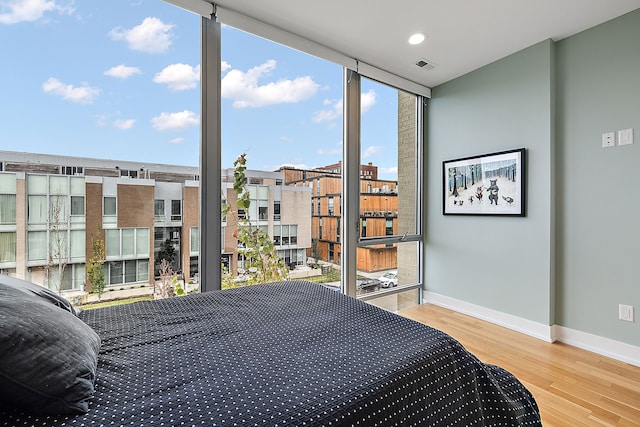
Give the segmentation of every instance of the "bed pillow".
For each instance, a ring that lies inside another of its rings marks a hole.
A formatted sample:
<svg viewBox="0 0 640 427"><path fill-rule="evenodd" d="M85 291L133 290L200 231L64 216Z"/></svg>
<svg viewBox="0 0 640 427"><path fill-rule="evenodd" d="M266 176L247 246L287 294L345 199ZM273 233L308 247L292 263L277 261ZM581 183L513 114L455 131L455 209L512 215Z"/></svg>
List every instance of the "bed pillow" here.
<svg viewBox="0 0 640 427"><path fill-rule="evenodd" d="M44 287L28 281L9 276L5 274L0 274L0 284L5 284L21 291L38 296L44 300L74 314L78 314L72 305L67 299Z"/></svg>
<svg viewBox="0 0 640 427"><path fill-rule="evenodd" d="M10 409L17 409L28 413L51 414L77 414L87 412L89 402L94 390L100 340L97 334L62 303L50 299L48 294L24 289L24 283L15 283L3 277L0 281L0 406Z"/></svg>

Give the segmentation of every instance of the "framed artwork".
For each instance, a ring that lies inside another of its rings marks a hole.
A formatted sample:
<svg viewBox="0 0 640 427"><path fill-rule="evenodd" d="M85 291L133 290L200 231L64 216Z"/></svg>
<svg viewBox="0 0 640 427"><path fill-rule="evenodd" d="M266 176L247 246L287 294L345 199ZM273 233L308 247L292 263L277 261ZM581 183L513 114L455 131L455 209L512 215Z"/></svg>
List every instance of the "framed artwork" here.
<svg viewBox="0 0 640 427"><path fill-rule="evenodd" d="M443 215L525 216L525 148L443 161Z"/></svg>

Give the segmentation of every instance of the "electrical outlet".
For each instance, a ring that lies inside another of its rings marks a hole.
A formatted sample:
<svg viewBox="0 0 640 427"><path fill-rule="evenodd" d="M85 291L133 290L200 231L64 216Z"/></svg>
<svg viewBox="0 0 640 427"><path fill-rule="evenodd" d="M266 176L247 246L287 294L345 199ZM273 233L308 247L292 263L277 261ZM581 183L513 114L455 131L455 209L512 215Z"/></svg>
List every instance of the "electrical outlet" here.
<svg viewBox="0 0 640 427"><path fill-rule="evenodd" d="M627 305L619 304L619 320L627 321L630 322L634 322L634 307L632 306Z"/></svg>
<svg viewBox="0 0 640 427"><path fill-rule="evenodd" d="M605 148L610 147L614 147L615 145L615 132L608 132L602 134L602 147Z"/></svg>
<svg viewBox="0 0 640 427"><path fill-rule="evenodd" d="M619 130L618 133L618 145L623 146L621 145L626 145L633 144L633 128L629 128L631 129Z"/></svg>

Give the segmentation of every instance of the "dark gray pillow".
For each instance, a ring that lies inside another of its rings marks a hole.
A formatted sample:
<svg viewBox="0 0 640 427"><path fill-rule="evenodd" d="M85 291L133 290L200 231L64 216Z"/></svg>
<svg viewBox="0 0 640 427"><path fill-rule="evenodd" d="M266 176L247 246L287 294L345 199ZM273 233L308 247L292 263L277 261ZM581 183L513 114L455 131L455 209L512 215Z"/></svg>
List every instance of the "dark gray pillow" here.
<svg viewBox="0 0 640 427"><path fill-rule="evenodd" d="M49 414L75 414L87 412L89 402L94 390L100 339L97 334L71 311L37 292L27 291L21 282L15 287L13 281L0 280L0 406L32 413Z"/></svg>
<svg viewBox="0 0 640 427"><path fill-rule="evenodd" d="M46 301L74 314L78 314L72 305L67 299L44 287L28 281L9 276L5 274L0 274L0 283L5 284L14 288L30 294L34 294Z"/></svg>

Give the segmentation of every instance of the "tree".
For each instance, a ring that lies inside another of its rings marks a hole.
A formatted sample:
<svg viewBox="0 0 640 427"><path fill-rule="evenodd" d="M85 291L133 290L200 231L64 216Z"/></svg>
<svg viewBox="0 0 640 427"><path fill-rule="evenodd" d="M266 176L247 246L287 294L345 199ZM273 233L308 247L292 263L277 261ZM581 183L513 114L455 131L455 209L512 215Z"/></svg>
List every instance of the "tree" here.
<svg viewBox="0 0 640 427"><path fill-rule="evenodd" d="M66 213L66 198L59 189L56 194L51 196L48 224L49 234L49 254L47 266L46 265L49 286L53 285L53 288L60 294L62 290L62 284L64 272L68 261L67 245L68 223L69 217ZM56 278L53 277L52 271L56 271Z"/></svg>
<svg viewBox="0 0 640 427"><path fill-rule="evenodd" d="M106 285L106 281L105 272L103 266L105 262L105 244L98 229L95 236L92 240L92 256L86 264L87 272L87 276L93 291L98 293L98 298L100 299Z"/></svg>
<svg viewBox="0 0 640 427"><path fill-rule="evenodd" d="M246 284L250 285L284 280L288 278L289 271L283 260L279 257L272 238L262 229L252 226L249 215L250 195L246 187L246 153L239 156L234 162L234 179L233 190L237 198L237 211L233 212L228 204L223 204L222 215L235 217L237 221L237 230L233 233L239 243L237 251L238 255L243 257L246 271ZM223 269L222 280L223 288L236 287L238 283L234 274ZM238 215L238 210L243 210L245 214L242 218Z"/></svg>

